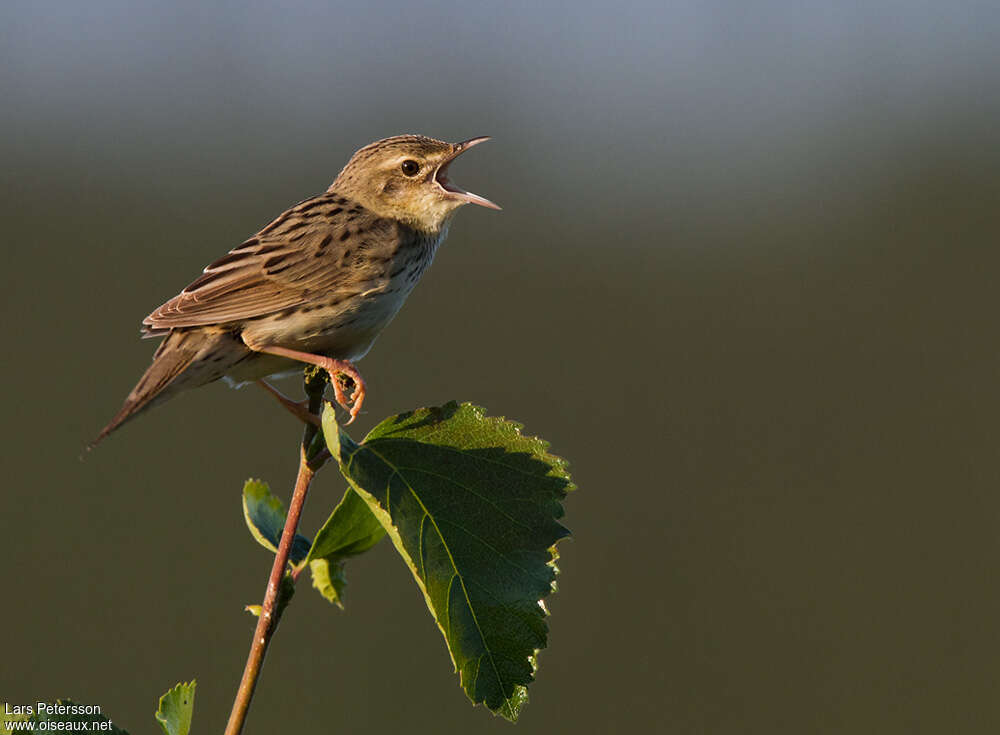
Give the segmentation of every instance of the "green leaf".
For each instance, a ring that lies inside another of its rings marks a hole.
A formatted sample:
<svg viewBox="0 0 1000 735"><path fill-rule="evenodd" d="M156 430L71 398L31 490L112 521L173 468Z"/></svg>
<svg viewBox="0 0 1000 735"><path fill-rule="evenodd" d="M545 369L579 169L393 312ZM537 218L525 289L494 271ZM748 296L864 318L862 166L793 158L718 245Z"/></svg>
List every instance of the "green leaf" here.
<svg viewBox="0 0 1000 735"><path fill-rule="evenodd" d="M4 702L0 702L0 732L5 734L16 730L12 723L23 722L28 722L32 716L25 711L21 711L24 705L17 705L13 703ZM30 706L34 707L34 703Z"/></svg>
<svg viewBox="0 0 1000 735"><path fill-rule="evenodd" d="M165 735L189 735L193 711L196 681L192 680L189 684L179 683L172 689L167 691L159 700L159 706L155 716Z"/></svg>
<svg viewBox="0 0 1000 735"><path fill-rule="evenodd" d="M542 599L553 591L556 574L554 544L569 533L557 520L563 513L561 502L572 485L563 460L548 453L545 441L521 435L519 425L499 418L488 418L480 407L452 402L442 407L423 409L389 418L374 428L359 446L336 423L332 405L325 405L323 427L329 449L349 482L368 505L411 570L446 641L463 689L471 699L515 722L526 697L526 686L534 679L537 652L546 645L547 627Z"/></svg>
<svg viewBox="0 0 1000 735"><path fill-rule="evenodd" d="M368 550L384 537L385 531L361 497L353 489L349 489L324 525L317 534L306 560L309 564L314 586L325 598L343 608L342 599L345 586L344 563L349 557L358 555Z"/></svg>
<svg viewBox="0 0 1000 735"><path fill-rule="evenodd" d="M4 704L0 710L0 733L16 732L20 729L12 723L31 723L30 729L26 728L21 731L28 732L33 731L54 732L67 731L112 733L112 735L129 735L126 731L114 725L107 717L102 714L98 705L81 705L67 699L61 699L53 703L33 702L29 705ZM30 715L26 711L16 712L16 709L32 709ZM5 714L9 708L12 714Z"/></svg>
<svg viewBox="0 0 1000 735"><path fill-rule="evenodd" d="M282 501L272 494L266 482L251 479L246 481L243 490L243 502L244 516L248 527L255 540L273 553L276 553L285 522L286 512ZM300 534L296 534L290 554L290 559L293 565L298 566L305 558L311 546L310 540Z"/></svg>

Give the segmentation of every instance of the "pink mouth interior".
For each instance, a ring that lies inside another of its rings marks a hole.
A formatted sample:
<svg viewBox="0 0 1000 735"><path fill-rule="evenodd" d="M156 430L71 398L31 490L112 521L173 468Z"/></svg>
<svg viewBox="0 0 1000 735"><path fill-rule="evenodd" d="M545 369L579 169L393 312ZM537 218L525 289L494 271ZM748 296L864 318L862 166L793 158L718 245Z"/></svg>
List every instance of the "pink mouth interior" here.
<svg viewBox="0 0 1000 735"><path fill-rule="evenodd" d="M455 195L462 200L466 202L493 209L501 209L498 205L485 198L467 191L450 182L447 176L447 169L452 161L447 161L438 169L435 175L435 180L444 191Z"/></svg>
<svg viewBox="0 0 1000 735"><path fill-rule="evenodd" d="M450 161L439 168L435 176L436 180L443 189L452 193L465 194L465 191L451 183L447 176L447 170L450 164Z"/></svg>

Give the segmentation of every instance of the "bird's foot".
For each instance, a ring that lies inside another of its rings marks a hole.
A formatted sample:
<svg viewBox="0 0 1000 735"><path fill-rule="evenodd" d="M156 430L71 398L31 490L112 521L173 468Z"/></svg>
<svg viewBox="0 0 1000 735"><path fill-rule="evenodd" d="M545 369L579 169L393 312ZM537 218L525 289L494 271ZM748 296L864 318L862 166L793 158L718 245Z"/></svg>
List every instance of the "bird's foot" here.
<svg viewBox="0 0 1000 735"><path fill-rule="evenodd" d="M327 367L334 390L336 401L351 415L346 424L352 423L359 413L364 400L366 390L364 381L357 369L348 361L331 360L332 365ZM354 387L349 399L345 392L345 378L353 384Z"/></svg>
<svg viewBox="0 0 1000 735"><path fill-rule="evenodd" d="M270 394L285 408L295 416L304 422L317 426L321 425L320 418L308 410L308 401L297 402L290 399L268 383L263 380L256 380L256 384Z"/></svg>
<svg viewBox="0 0 1000 735"><path fill-rule="evenodd" d="M350 361L331 358L326 356L313 354L278 346L272 346L256 348L248 344L250 348L263 353L277 355L320 367L327 371L330 376L330 381L333 386L337 402L350 413L350 419L345 423L350 424L355 420L361 409L366 392L364 381L358 371ZM354 390L348 400L340 379L342 375L354 382Z"/></svg>

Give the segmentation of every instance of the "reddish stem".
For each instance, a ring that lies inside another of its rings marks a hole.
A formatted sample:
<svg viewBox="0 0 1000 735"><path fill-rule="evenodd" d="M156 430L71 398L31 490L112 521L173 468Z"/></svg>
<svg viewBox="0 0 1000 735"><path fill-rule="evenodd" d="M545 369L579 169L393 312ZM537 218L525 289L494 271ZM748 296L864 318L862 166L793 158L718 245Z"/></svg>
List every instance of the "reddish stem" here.
<svg viewBox="0 0 1000 735"><path fill-rule="evenodd" d="M330 457L325 449L310 459L307 453L317 433L317 425L307 423L300 449L299 468L283 531L270 573L264 599L244 671L224 735L239 735L244 725L269 642L275 631L281 614L280 601L281 586L310 484L316 473ZM309 413L318 416L325 384L325 372L307 367L305 378L306 391L309 396ZM299 575L292 573L292 583Z"/></svg>
<svg viewBox="0 0 1000 735"><path fill-rule="evenodd" d="M285 525L268 581L264 600L255 631L250 651L226 730L224 735L238 735L242 730L270 640L277 626L279 592L310 483L316 471L309 467L304 446L301 451L299 470Z"/></svg>

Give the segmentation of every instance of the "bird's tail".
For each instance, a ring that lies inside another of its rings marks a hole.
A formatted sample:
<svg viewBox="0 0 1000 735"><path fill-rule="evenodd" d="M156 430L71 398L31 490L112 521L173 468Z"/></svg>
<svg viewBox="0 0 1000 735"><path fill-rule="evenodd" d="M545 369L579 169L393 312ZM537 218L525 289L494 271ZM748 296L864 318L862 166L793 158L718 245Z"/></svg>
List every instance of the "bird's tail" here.
<svg viewBox="0 0 1000 735"><path fill-rule="evenodd" d="M201 330L175 331L170 332L154 354L152 363L129 394L120 410L87 447L88 451L122 425L144 411L165 401L182 390L201 385L222 375L214 365L221 361L204 359L224 351L223 339L232 339L231 335L205 332ZM198 364L207 367L211 364L214 375L199 375L203 371L196 368ZM218 365L224 369L229 365Z"/></svg>

